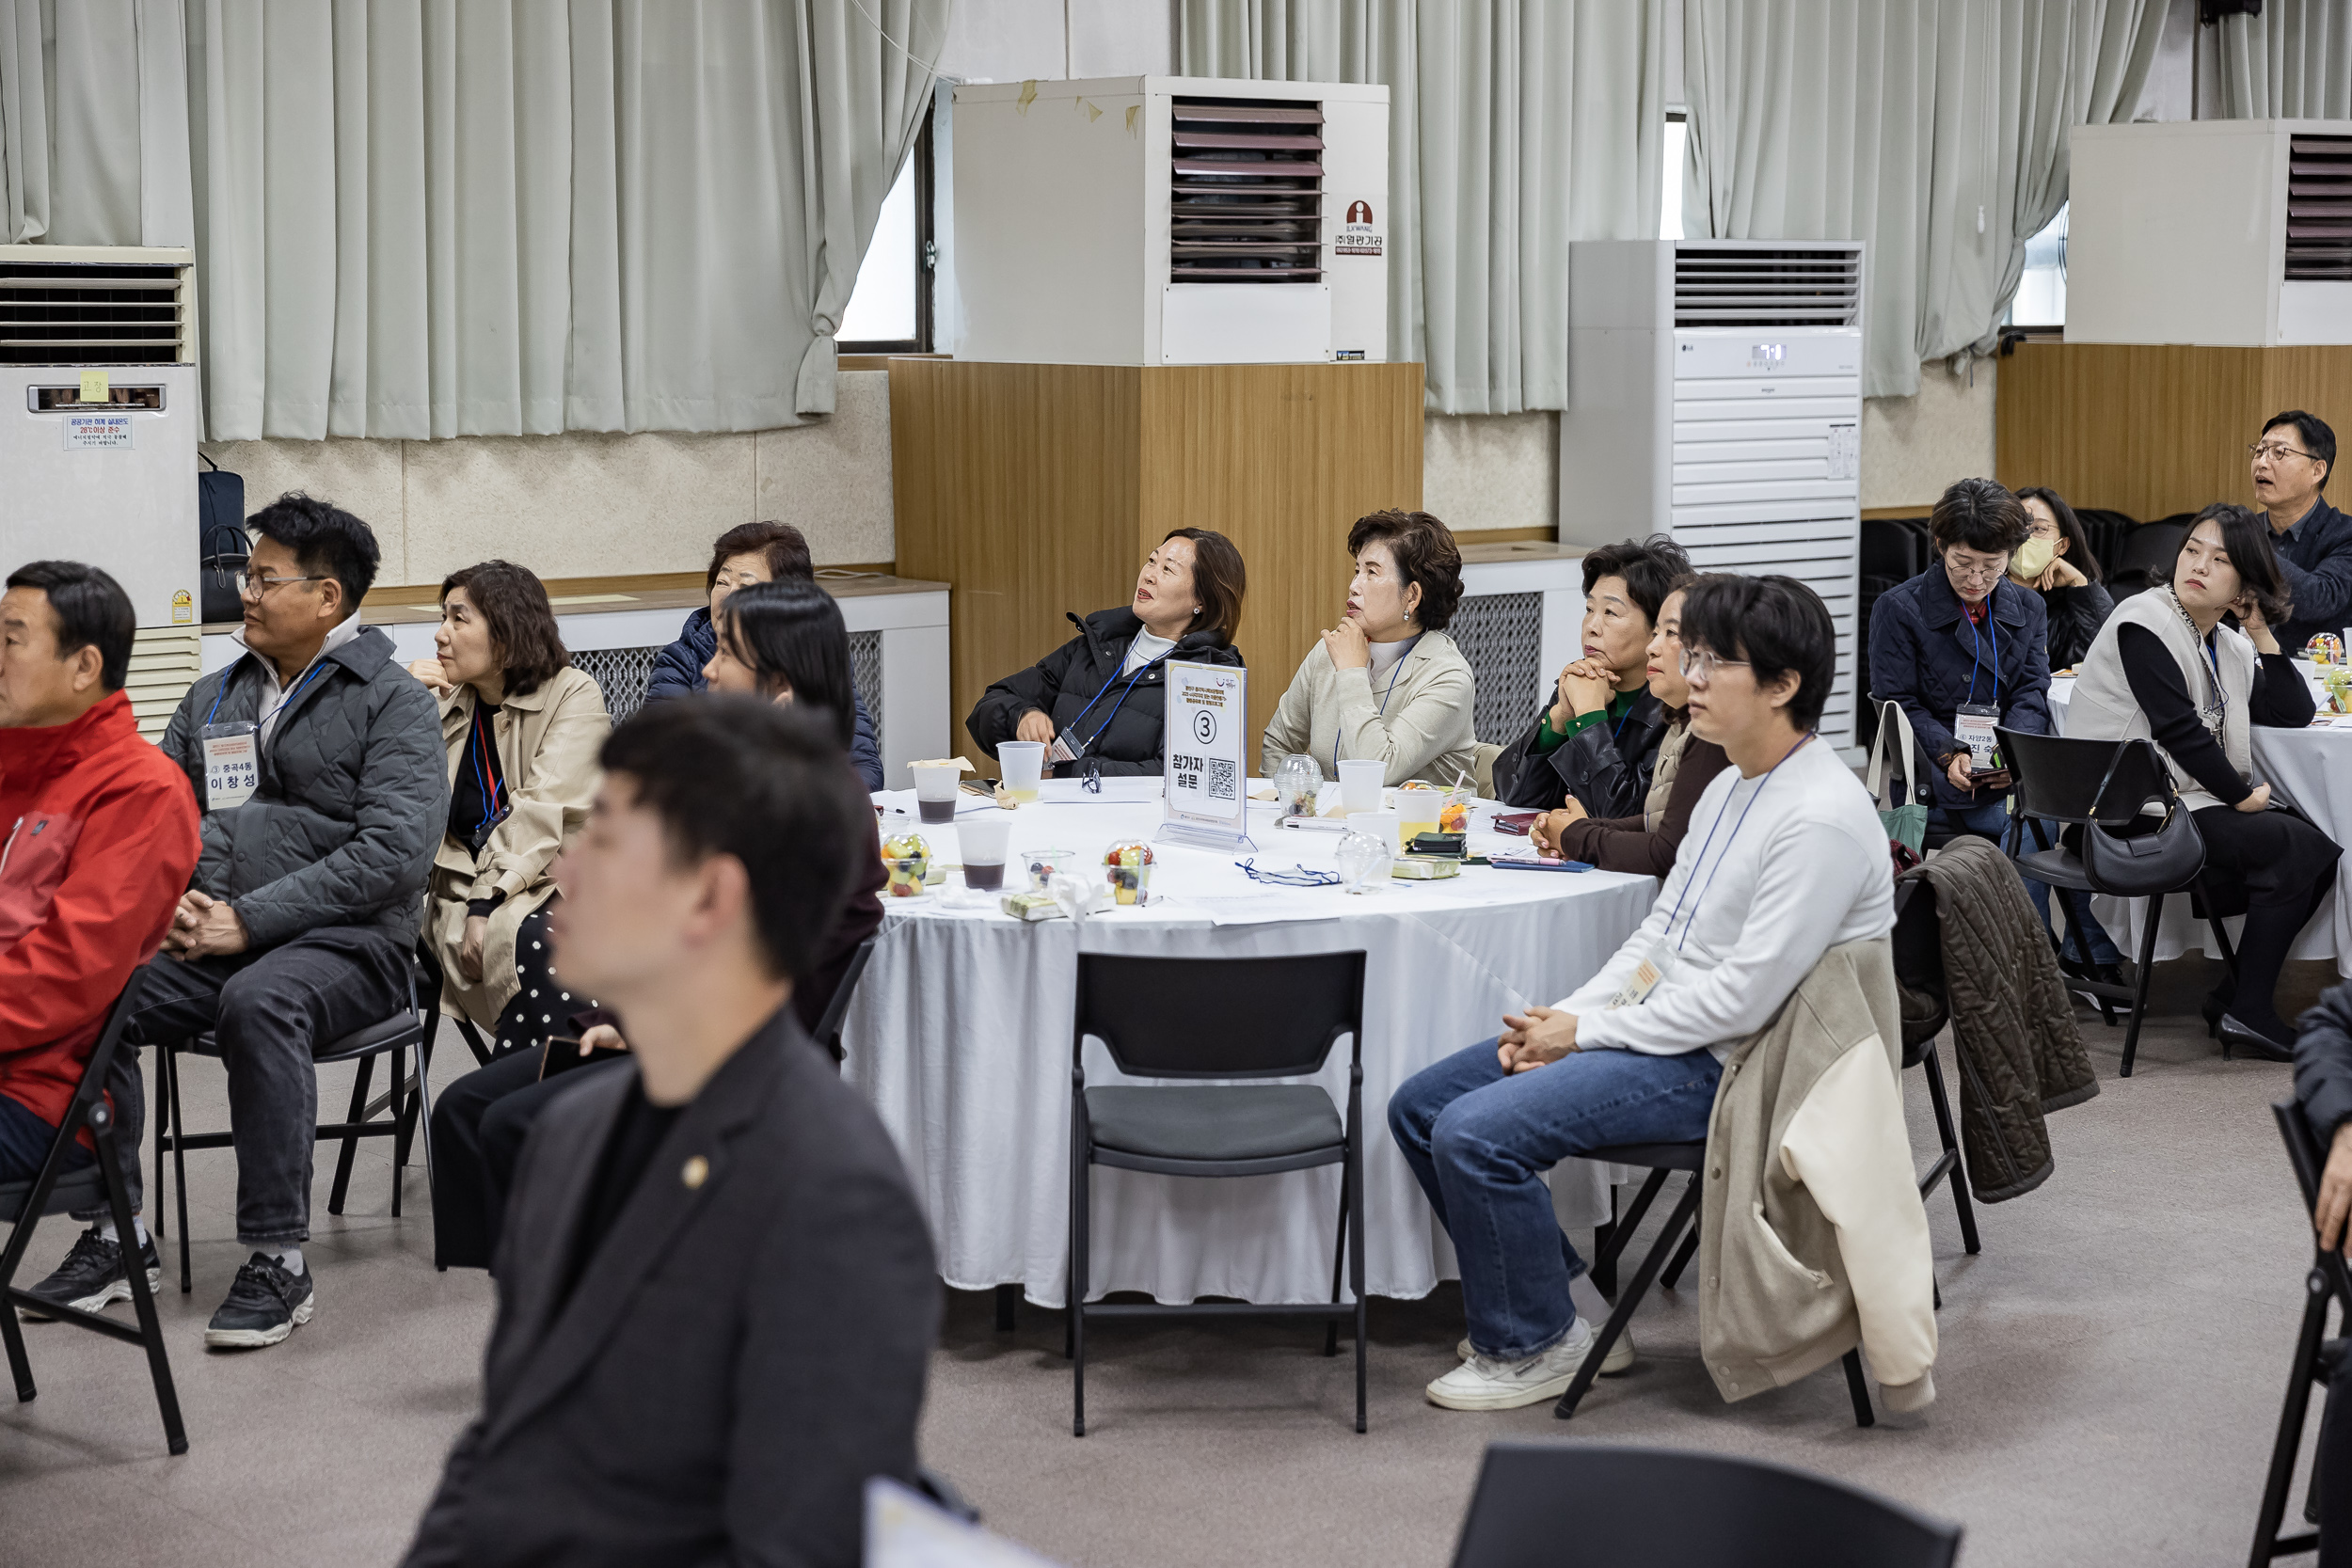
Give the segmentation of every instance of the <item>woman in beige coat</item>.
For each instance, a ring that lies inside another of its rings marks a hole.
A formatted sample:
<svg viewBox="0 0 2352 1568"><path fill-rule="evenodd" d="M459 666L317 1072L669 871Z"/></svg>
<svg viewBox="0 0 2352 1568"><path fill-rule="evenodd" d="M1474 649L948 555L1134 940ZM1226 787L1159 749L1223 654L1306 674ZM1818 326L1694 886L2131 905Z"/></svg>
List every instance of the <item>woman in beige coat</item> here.
<svg viewBox="0 0 2352 1568"><path fill-rule="evenodd" d="M584 821L600 772L596 759L612 725L597 684L569 664L544 586L527 568L493 560L452 574L442 584L437 659L417 661L409 670L438 692L452 788L452 814L431 873L428 932L445 974L444 1002L496 1035L500 1052L538 1046L593 1001L566 994L549 970L546 909L558 894L549 873L559 851Z"/></svg>

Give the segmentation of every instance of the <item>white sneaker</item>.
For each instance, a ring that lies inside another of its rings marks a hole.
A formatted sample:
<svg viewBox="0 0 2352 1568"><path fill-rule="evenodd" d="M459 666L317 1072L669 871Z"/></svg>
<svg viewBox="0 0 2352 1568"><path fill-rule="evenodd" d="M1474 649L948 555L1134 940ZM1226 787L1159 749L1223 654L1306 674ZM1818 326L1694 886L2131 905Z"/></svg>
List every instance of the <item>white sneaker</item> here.
<svg viewBox="0 0 2352 1568"><path fill-rule="evenodd" d="M1612 1345L1600 1367L1600 1375L1609 1376L1618 1375L1629 1369L1636 1355L1629 1325ZM1471 1359L1475 1353L1468 1338L1464 1337L1455 1347L1457 1359L1466 1362ZM1598 1328L1592 1330L1597 1336Z"/></svg>
<svg viewBox="0 0 2352 1568"><path fill-rule="evenodd" d="M1560 1341L1536 1355L1509 1363L1475 1354L1458 1368L1427 1385L1424 1395L1433 1403L1448 1409L1481 1411L1507 1410L1551 1400L1564 1393L1578 1372L1597 1338L1588 1321L1579 1317Z"/></svg>

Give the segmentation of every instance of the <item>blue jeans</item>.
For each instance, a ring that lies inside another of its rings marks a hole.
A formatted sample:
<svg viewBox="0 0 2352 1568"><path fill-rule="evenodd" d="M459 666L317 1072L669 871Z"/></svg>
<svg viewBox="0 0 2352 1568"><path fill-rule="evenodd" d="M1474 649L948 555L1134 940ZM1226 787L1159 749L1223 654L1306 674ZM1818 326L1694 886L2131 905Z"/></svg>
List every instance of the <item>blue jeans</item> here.
<svg viewBox="0 0 2352 1568"><path fill-rule="evenodd" d="M1580 1052L1526 1073L1505 1076L1498 1059L1498 1040L1489 1038L1434 1064L1400 1085L1388 1105L1391 1132L1456 1249L1470 1343L1481 1354L1518 1361L1560 1340L1575 1322L1568 1283L1584 1266L1560 1229L1542 1174L1563 1159L1615 1144L1705 1140L1721 1068L1705 1049L1669 1057L1610 1049Z"/></svg>
<svg viewBox="0 0 2352 1568"><path fill-rule="evenodd" d="M26 1106L4 1094L0 1094L0 1182L27 1181L37 1176L58 1131ZM66 1168L69 1172L89 1164L95 1156L78 1144L67 1155Z"/></svg>
<svg viewBox="0 0 2352 1568"><path fill-rule="evenodd" d="M2091 964L2118 963L2122 956L2090 909L2089 895L2076 894L2068 898L2069 933L2064 940L2067 956L2080 960L2083 942L2087 942ZM1932 809L1947 829L1971 831L2006 844L2011 821L2006 795L1965 807L1940 806ZM2055 846L2055 835L2047 825L2028 822L2019 839L2019 855ZM2050 928L2050 886L2028 876L2024 879L2026 888L2039 913L2045 931ZM2047 844L2037 838L2037 827L2051 835Z"/></svg>

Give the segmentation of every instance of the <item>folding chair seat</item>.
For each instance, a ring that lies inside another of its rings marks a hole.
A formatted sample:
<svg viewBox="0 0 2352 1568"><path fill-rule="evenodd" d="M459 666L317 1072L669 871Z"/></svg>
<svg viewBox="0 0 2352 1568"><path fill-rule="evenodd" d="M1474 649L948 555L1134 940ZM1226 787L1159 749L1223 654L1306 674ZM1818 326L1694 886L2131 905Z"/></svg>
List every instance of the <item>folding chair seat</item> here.
<svg viewBox="0 0 2352 1568"><path fill-rule="evenodd" d="M122 1168L123 1148L103 1089L145 977L144 967L135 970L109 1014L65 1116L35 1178L0 1185L0 1219L13 1226L8 1242L0 1252L0 1333L20 1402L34 1400L37 1392L17 1308L27 1306L44 1317L142 1346L145 1352L170 1453L184 1454L188 1446L147 1270L137 1263L135 1226ZM134 1328L100 1314L38 1301L13 1282L40 1219L103 1205L109 1212L131 1263L126 1272L137 1326ZM91 1164L68 1171L66 1163L86 1125L97 1145Z"/></svg>

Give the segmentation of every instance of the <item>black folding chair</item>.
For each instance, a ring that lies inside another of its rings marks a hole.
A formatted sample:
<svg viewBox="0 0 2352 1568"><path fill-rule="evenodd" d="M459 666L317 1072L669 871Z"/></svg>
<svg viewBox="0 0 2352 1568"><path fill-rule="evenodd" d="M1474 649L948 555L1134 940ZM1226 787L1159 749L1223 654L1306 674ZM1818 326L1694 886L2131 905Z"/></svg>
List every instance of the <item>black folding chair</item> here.
<svg viewBox="0 0 2352 1568"><path fill-rule="evenodd" d="M2169 574L2193 524L2193 518L2185 514L2142 523L2124 531L2112 556L2106 561L2107 585L2113 598L2118 601L2148 588L2156 573Z"/></svg>
<svg viewBox="0 0 2352 1568"><path fill-rule="evenodd" d="M1089 1319L1263 1316L1312 1318L1327 1322L1325 1354L1336 1354L1339 1322L1352 1318L1356 1338L1357 1433L1366 1431L1367 1343L1365 1316L1361 1012L1365 953L1353 951L1296 957L1254 958L1166 958L1079 954L1073 1030L1070 1221L1069 1348L1073 1369L1073 1434L1084 1436L1085 1327ZM1095 1164L1188 1177L1240 1177L1341 1164L1342 1185L1331 1304L1089 1304L1090 1168ZM1325 1089L1313 1084L1204 1084L1194 1085L1087 1085L1083 1049L1089 1035L1103 1041L1119 1071L1136 1078L1267 1081L1317 1074L1343 1034L1352 1041L1345 1120ZM1341 1302L1342 1266L1345 1265L1354 1301Z"/></svg>
<svg viewBox="0 0 2352 1568"><path fill-rule="evenodd" d="M135 1221L121 1164L123 1155L113 1113L103 1096L104 1085L145 978L144 966L135 970L109 1013L72 1101L37 1175L31 1180L0 1184L0 1217L14 1227L5 1250L0 1250L0 1332L20 1402L34 1400L37 1392L16 1308L25 1306L49 1318L136 1344L145 1350L170 1454L184 1454L188 1446L147 1270L139 1262ZM127 1278L137 1325L134 1328L102 1315L38 1300L12 1283L40 1218L106 1205L128 1262ZM69 1173L65 1164L86 1124L96 1145L94 1162Z"/></svg>
<svg viewBox="0 0 2352 1568"><path fill-rule="evenodd" d="M407 1008L333 1042L313 1057L315 1067L358 1062L345 1120L316 1126L315 1141L342 1141L327 1212L342 1214L359 1139L389 1136L395 1140L390 1213L402 1215L402 1179L412 1138L421 1141L429 1179L431 1161L429 1078L431 1053L440 1019L440 972L421 946L407 973ZM217 1057L215 1037L208 1034L158 1048L158 1064L164 1085L156 1111L155 1165L158 1213L166 1181L163 1155L170 1151L175 1174L181 1291L193 1290L183 1152L234 1147L230 1132L192 1132L185 1130L180 1095L179 1055L184 1052ZM369 1098L375 1057L391 1056L388 1090ZM407 1066L409 1051L415 1051L414 1071Z"/></svg>
<svg viewBox="0 0 2352 1568"><path fill-rule="evenodd" d="M2080 930L2088 918L2090 894L2129 896L2094 879L2081 857L2047 837L2044 825L2087 826L2092 822L2092 806L2113 764L2104 823L2112 829L2132 823L2144 803L2163 798L2167 788L2164 766L2153 744L2029 734L2000 727L1995 731L2016 784L2010 843L2012 855L2030 821L2041 848L2016 857L2021 875L2048 884L2064 900L2071 924ZM2165 898L2174 893L2198 891L2200 879L2192 879L2150 897L2133 984L2126 987L2068 976L2067 989L2092 997L2108 1027L2114 1026L2114 1003L2129 1006L2120 1075L2131 1076ZM2234 976L2236 955L2211 899L2200 903L2226 964Z"/></svg>
<svg viewBox="0 0 2352 1568"><path fill-rule="evenodd" d="M2252 1568L2261 1568L2275 1558L2317 1550L2317 1530L2283 1537L2279 1534L2301 1443L2312 1386L2328 1385L2343 1356L2352 1351L2352 1343L2342 1338L2328 1340L2324 1335L2329 1301L2338 1304L2340 1330L2349 1322L2343 1314L2352 1311L2352 1275L2341 1251L2318 1248L2314 1239L2314 1257L2305 1279L2307 1297L2249 1561ZM2272 1107L2309 1215L2314 1213L2326 1154L2293 1097L2275 1101ZM2316 1468L2304 1515L2308 1523L2320 1526Z"/></svg>
<svg viewBox="0 0 2352 1568"><path fill-rule="evenodd" d="M1603 1445L1511 1442L1489 1445L1453 1560L1454 1568L1565 1568L1567 1564L1638 1565L1642 1568L1948 1568L1956 1560L1963 1529L1830 1479L1764 1461L1686 1450Z"/></svg>
<svg viewBox="0 0 2352 1568"><path fill-rule="evenodd" d="M1628 1212L1613 1224L1592 1271L1596 1280L1613 1277L1618 1256L1636 1232L1671 1172L1689 1172L1690 1181L1635 1272L1631 1283L1613 1297L1612 1313L1597 1333L1595 1342L1556 1405L1555 1417L1571 1419L1637 1307L1688 1233L1689 1246L1682 1249L1677 1274L1696 1244L1696 1219L1701 1198L1707 1144L1703 1141L1614 1146L1590 1150L1583 1157L1597 1162L1643 1166L1650 1171ZM1875 1419L1857 1347L1845 1354L1842 1362L1858 1427L1871 1427Z"/></svg>

